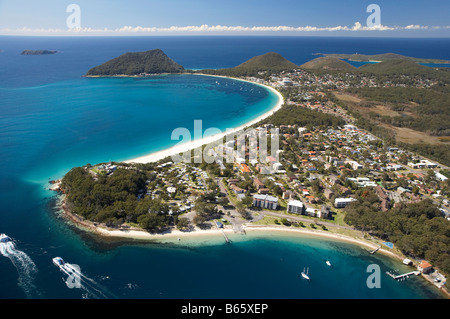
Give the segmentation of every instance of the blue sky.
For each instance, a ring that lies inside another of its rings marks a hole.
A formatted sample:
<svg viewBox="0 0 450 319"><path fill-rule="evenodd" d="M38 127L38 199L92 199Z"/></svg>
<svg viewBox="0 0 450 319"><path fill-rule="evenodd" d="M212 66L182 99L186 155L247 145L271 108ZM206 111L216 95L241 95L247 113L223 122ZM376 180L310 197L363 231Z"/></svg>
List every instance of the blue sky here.
<svg viewBox="0 0 450 319"><path fill-rule="evenodd" d="M139 35L158 34L227 34L346 35L373 36L450 36L450 1L446 0L368 0L318 0L312 1L294 0L152 0L26 0L0 0L0 34L24 34L37 35L68 34L85 35L94 34L116 35L133 34ZM79 33L69 32L66 20L70 14L65 11L69 4L77 4L81 11ZM372 3L379 5L381 12L381 28L373 30L366 28L366 19L371 14L366 12L367 6Z"/></svg>

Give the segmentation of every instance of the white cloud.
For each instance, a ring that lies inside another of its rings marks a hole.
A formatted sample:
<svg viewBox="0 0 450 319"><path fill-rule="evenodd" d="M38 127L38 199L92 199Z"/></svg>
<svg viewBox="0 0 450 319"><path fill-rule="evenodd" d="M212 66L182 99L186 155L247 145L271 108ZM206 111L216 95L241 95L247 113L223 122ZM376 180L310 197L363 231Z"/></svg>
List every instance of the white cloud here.
<svg viewBox="0 0 450 319"><path fill-rule="evenodd" d="M350 32L371 31L419 30L427 30L450 29L450 26L424 26L411 24L407 26L392 26L394 27L380 25L371 27L363 26L360 22L356 22L352 27L345 26L323 27L306 26L302 27L282 26L254 26L250 27L238 26L209 25L205 24L198 26L182 26L160 27L125 26L113 29L109 28L97 29L88 27L73 29L46 29L40 28L36 29L23 27L24 28L12 29L8 28L0 29L0 34L9 35L39 35L43 34L48 35L134 35L181 34L185 33L190 34L202 34L213 33L217 34L228 33L243 33L245 34L295 32L299 33L306 32L327 32L346 31Z"/></svg>

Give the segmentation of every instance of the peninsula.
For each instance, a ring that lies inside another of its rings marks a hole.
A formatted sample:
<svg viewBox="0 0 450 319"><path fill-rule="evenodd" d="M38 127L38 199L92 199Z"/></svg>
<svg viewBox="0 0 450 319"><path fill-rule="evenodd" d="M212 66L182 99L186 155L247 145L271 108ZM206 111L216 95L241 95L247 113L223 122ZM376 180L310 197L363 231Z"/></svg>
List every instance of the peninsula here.
<svg viewBox="0 0 450 319"><path fill-rule="evenodd" d="M331 57L339 59L345 59L350 61L363 62L383 62L393 60L398 60L398 59L411 61L417 63L428 63L449 64L450 61L446 60L434 59L428 59L411 57L393 53L388 53L372 55L358 54L359 53L351 54L334 54L316 53L316 55L327 57Z"/></svg>
<svg viewBox="0 0 450 319"><path fill-rule="evenodd" d="M173 163L170 158L146 162L105 163L74 168L54 187L64 194L63 207L71 219L104 235L161 239L170 234L181 237L213 229L244 233L248 230L266 227L346 238L350 237L360 243L372 245L397 256L411 258L418 266L425 258L435 266L429 278L437 287L443 287L446 275L450 274L448 233L450 213L450 160L447 142L449 131L449 72L420 65L407 59L393 59L356 68L335 57L319 58L299 66L272 52L249 60L234 68L200 71L212 75L230 76L266 85L280 92L284 98L284 104L278 111L253 126L259 131L279 130L281 156L279 160L268 157L264 163L249 161L248 149L233 153L233 163ZM118 59L127 63L110 63L116 67L99 74L128 74L133 76L145 73L145 59L140 61L138 53L133 59ZM422 143L408 143L403 132L429 137ZM163 61L168 61L160 50L153 50ZM214 148L215 154L224 154L225 148ZM174 73L188 72L178 67ZM138 71L124 72L130 68ZM393 137L390 130L397 132Z"/></svg>

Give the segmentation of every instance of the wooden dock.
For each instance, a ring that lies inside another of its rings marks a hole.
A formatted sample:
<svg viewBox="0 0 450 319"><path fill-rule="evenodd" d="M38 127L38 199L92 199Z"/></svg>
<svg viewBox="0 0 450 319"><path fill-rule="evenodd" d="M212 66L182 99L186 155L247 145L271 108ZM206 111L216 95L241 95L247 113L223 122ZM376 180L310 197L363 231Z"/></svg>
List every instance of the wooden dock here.
<svg viewBox="0 0 450 319"><path fill-rule="evenodd" d="M386 272L389 276L396 280L398 280L406 277L406 278L410 276L411 275L420 275L420 271L414 271L406 273L399 275L394 275L394 274L390 272Z"/></svg>
<svg viewBox="0 0 450 319"><path fill-rule="evenodd" d="M378 247L375 249L371 251L368 252L371 254L373 254L377 252L381 247L380 245L379 247Z"/></svg>
<svg viewBox="0 0 450 319"><path fill-rule="evenodd" d="M221 229L222 232L226 242L229 243L231 242L225 233L223 229Z"/></svg>

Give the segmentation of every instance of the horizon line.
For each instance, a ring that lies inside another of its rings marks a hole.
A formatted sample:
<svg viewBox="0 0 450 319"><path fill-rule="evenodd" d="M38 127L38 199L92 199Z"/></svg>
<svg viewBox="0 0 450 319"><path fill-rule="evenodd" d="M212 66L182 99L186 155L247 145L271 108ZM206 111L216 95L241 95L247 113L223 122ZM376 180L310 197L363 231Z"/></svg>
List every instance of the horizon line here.
<svg viewBox="0 0 450 319"><path fill-rule="evenodd" d="M316 27L310 26L303 27L281 26L255 26L251 27L237 26L209 25L205 24L198 26L145 27L139 26L136 27L126 26L118 28L97 28L85 27L61 29L62 28L30 28L26 27L18 28L6 28L0 29L0 35L45 36L134 36L201 35L291 35L295 36L315 34L321 35L325 34L342 33L355 34L359 36L362 32L364 35L377 36L385 32L390 32L426 31L430 32L442 30L450 30L450 26L424 26L415 24L411 24L406 26L389 26L379 25L370 27L364 26L359 22L355 22L353 26ZM439 37L450 37L450 33L447 35L438 34Z"/></svg>

